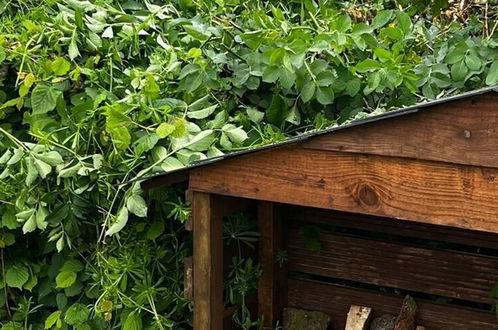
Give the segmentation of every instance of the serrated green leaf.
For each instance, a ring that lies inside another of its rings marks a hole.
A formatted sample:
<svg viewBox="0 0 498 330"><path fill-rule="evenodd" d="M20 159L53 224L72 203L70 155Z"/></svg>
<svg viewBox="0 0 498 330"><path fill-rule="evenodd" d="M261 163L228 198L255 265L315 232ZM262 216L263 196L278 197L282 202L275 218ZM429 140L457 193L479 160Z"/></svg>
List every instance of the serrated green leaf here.
<svg viewBox="0 0 498 330"><path fill-rule="evenodd" d="M62 57L59 57L51 63L51 68L54 73L59 76L64 75L69 71L70 67L70 63Z"/></svg>
<svg viewBox="0 0 498 330"><path fill-rule="evenodd" d="M77 274L73 271L67 270L59 272L59 273L56 278L56 282L57 288L67 288L74 284L77 278Z"/></svg>
<svg viewBox="0 0 498 330"><path fill-rule="evenodd" d="M67 311L65 313L64 320L67 324L75 326L75 325L79 325L87 321L90 313L89 309L85 305L78 303L76 303L69 307Z"/></svg>
<svg viewBox="0 0 498 330"><path fill-rule="evenodd" d="M45 329L49 329L53 327L60 318L62 312L60 311L56 311L49 315L45 321L45 325L44 327Z"/></svg>
<svg viewBox="0 0 498 330"><path fill-rule="evenodd" d="M316 96L317 100L320 104L325 105L332 104L334 100L335 97L334 92L332 87L318 87L316 92Z"/></svg>
<svg viewBox="0 0 498 330"><path fill-rule="evenodd" d="M29 272L27 268L23 266L22 266L15 265L8 268L5 275L6 277L6 281L7 285L11 287L16 288L22 289L23 285L28 281L29 277Z"/></svg>
<svg viewBox="0 0 498 330"><path fill-rule="evenodd" d="M42 83L36 85L31 94L31 103L33 110L33 114L44 114L51 111L55 109L57 102L58 97L61 95L61 91L48 84Z"/></svg>

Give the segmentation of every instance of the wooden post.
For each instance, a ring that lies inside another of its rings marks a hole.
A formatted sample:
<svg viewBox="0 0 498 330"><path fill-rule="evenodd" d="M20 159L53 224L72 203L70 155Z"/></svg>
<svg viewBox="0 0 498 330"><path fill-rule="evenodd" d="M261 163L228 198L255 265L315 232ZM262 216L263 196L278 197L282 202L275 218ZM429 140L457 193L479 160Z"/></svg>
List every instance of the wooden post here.
<svg viewBox="0 0 498 330"><path fill-rule="evenodd" d="M282 231L282 224L278 216L275 203L261 201L258 205L258 225L260 234L259 249L259 259L262 270L262 274L259 279L258 292L258 315L264 318L263 327L274 327L281 316L282 308L282 291L281 279L284 275L284 270L281 269L276 260L277 253L282 249L282 242L283 238Z"/></svg>
<svg viewBox="0 0 498 330"><path fill-rule="evenodd" d="M192 194L194 249L194 284L193 288L194 294L194 330L219 330L223 329L223 312L224 308L223 299L223 252L222 229L222 209L217 197L213 195L194 191Z"/></svg>

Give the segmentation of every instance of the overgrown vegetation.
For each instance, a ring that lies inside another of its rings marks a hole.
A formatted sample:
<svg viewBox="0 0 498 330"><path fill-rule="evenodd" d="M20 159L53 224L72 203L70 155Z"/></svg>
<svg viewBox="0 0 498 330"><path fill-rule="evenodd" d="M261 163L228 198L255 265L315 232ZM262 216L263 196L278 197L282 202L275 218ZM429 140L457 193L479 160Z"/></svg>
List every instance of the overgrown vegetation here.
<svg viewBox="0 0 498 330"><path fill-rule="evenodd" d="M191 322L191 306L182 296L183 257L190 255L190 237L182 229L190 211L181 197L183 192L171 189L143 194L138 184L126 184L152 174L177 168L200 159L276 141L305 130L321 128L402 106L498 82L497 1L473 1L417 0L328 1L324 0L264 1L217 0L129 1L97 0L0 0L0 246L1 268L0 323L4 329L74 328L79 329L189 329ZM240 293L248 292L258 272L258 266L239 258L233 264L231 285ZM243 313L238 321L247 329L256 322ZM227 291L228 300L241 302L239 298Z"/></svg>

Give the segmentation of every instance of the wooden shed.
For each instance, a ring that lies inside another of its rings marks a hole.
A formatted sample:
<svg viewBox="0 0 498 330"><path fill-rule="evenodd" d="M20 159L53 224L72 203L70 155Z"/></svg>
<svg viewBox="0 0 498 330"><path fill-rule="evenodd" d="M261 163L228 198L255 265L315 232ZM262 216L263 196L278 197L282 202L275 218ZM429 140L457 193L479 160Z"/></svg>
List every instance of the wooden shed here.
<svg viewBox="0 0 498 330"><path fill-rule="evenodd" d="M141 184L145 189L182 181L187 182L192 208L192 225L194 240L193 270L194 330L227 330L223 302L224 246L222 242L222 217L244 207L257 208L260 237L258 262L263 266L258 289L257 307L259 315L264 317L265 329L270 329L282 320L283 308L290 307L327 313L331 318L331 329L342 329L351 304L367 305L378 315L397 312L406 293L414 297L419 307L417 323L429 329L460 329L471 330L498 329L498 321L493 310L494 300L490 294L498 278L498 89L486 88L426 103L294 138L283 143L231 154L147 179ZM310 223L319 228L320 250L308 250L299 233L299 226ZM278 251L286 251L288 261L281 268L276 261Z"/></svg>

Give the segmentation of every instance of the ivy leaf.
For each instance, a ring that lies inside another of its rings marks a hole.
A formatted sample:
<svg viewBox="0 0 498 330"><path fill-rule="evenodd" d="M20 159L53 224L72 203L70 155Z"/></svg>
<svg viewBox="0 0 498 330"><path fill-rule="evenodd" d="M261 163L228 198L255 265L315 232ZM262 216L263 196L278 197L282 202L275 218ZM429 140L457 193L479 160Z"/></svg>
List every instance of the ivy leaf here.
<svg viewBox="0 0 498 330"><path fill-rule="evenodd" d="M318 87L316 94L317 101L321 104L324 105L332 104L334 100L334 92L332 87Z"/></svg>
<svg viewBox="0 0 498 330"><path fill-rule="evenodd" d="M54 73L59 76L64 75L69 71L70 67L70 63L63 58L64 57L59 57L51 63L51 68Z"/></svg>
<svg viewBox="0 0 498 330"><path fill-rule="evenodd" d="M486 84L489 85L487 86L496 84L498 81L498 61L494 61L491 66L486 77Z"/></svg>
<svg viewBox="0 0 498 330"><path fill-rule="evenodd" d="M33 114L44 114L55 109L57 102L58 97L60 96L62 92L51 85L43 83L36 85L31 94L31 103L33 110Z"/></svg>
<svg viewBox="0 0 498 330"><path fill-rule="evenodd" d="M126 207L122 207L120 211L118 213L116 217L116 220L106 232L106 236L111 236L123 229L126 224L128 220L128 216L129 216L128 210Z"/></svg>
<svg viewBox="0 0 498 330"><path fill-rule="evenodd" d="M131 312L127 317L123 325L123 330L140 330L143 328L142 325L142 320L139 314L134 312Z"/></svg>
<svg viewBox="0 0 498 330"><path fill-rule="evenodd" d="M87 321L90 313L89 309L84 305L79 303L76 303L69 307L67 311L65 313L64 320L67 324L75 326L75 325L79 325Z"/></svg>
<svg viewBox="0 0 498 330"><path fill-rule="evenodd" d="M77 278L77 274L75 272L68 270L64 270L66 271L62 271L57 275L56 280L57 289L58 288L67 288L71 286L75 283Z"/></svg>
<svg viewBox="0 0 498 330"><path fill-rule="evenodd" d="M53 327L60 318L62 312L60 311L56 311L49 315L45 321L45 325L44 327L45 329L49 329Z"/></svg>
<svg viewBox="0 0 498 330"><path fill-rule="evenodd" d="M29 272L27 268L23 266L14 265L14 266L9 267L6 273L6 282L8 286L21 289L26 282L28 281L29 277Z"/></svg>
<svg viewBox="0 0 498 330"><path fill-rule="evenodd" d="M140 195L136 194L132 194L127 200L126 206L129 211L137 216L142 217L146 217L147 215L147 206L145 200Z"/></svg>

